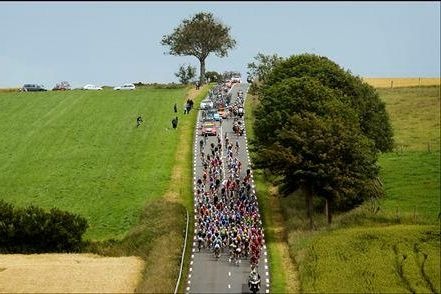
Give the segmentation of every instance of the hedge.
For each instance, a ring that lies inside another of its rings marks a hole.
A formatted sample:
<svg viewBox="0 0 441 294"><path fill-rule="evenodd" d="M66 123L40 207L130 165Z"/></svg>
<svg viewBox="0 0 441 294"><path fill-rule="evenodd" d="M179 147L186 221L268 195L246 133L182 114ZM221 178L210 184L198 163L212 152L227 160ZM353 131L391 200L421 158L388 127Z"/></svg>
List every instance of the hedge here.
<svg viewBox="0 0 441 294"><path fill-rule="evenodd" d="M33 253L56 252L76 252L81 249L82 241L82 237L88 227L87 221L84 217L54 208L48 212L38 207L31 205L24 208L14 208L12 204L0 200L0 252L5 253Z"/></svg>

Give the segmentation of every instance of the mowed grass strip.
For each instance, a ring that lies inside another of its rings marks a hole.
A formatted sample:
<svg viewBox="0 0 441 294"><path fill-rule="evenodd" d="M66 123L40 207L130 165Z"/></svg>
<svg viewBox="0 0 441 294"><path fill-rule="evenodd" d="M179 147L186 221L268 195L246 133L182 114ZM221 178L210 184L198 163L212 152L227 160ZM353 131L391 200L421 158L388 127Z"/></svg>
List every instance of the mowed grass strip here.
<svg viewBox="0 0 441 294"><path fill-rule="evenodd" d="M121 239L136 222L146 201L162 196L169 183L178 141L178 133L171 129L171 120L174 116L173 105L178 101L179 111L187 89L158 89L151 88L132 91L78 91L26 93L0 93L0 134L0 198L21 206L33 204L46 208L56 207L80 214L86 217L90 225L86 235L86 239L99 240L110 238ZM135 121L138 115L142 115L144 122L137 129Z"/></svg>

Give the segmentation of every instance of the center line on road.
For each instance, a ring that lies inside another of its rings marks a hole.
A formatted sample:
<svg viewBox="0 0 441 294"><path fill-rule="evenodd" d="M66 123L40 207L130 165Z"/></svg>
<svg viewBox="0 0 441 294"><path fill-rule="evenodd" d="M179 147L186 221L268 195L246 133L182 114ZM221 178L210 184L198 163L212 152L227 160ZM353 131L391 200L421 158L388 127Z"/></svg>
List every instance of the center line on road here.
<svg viewBox="0 0 441 294"><path fill-rule="evenodd" d="M228 275L231 276L231 272L228 272Z"/></svg>
<svg viewBox="0 0 441 294"><path fill-rule="evenodd" d="M229 290L231 287L231 285L229 283L228 286Z"/></svg>

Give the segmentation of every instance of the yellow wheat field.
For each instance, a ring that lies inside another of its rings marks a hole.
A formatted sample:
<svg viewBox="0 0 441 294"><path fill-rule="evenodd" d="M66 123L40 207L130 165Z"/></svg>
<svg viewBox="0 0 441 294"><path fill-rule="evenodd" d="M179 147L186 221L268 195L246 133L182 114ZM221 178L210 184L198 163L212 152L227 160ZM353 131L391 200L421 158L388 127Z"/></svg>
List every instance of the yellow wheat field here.
<svg viewBox="0 0 441 294"><path fill-rule="evenodd" d="M386 88L407 87L420 86L424 86L441 85L441 78L416 78L363 78L363 80L372 86L378 88Z"/></svg>
<svg viewBox="0 0 441 294"><path fill-rule="evenodd" d="M4 254L0 256L0 293L129 293L133 293L141 276L144 263L139 257L103 257L92 254L32 254L28 255L16 254Z"/></svg>

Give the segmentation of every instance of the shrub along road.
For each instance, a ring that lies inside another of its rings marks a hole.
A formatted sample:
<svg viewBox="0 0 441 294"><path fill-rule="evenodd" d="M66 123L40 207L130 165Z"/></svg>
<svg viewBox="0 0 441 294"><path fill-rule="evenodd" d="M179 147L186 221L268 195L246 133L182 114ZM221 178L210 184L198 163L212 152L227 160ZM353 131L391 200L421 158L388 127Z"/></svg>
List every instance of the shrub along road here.
<svg viewBox="0 0 441 294"><path fill-rule="evenodd" d="M197 230L195 226L195 235L190 264L190 269L186 287L186 292L201 293L249 293L247 279L250 272L250 264L249 260L242 259L238 266L229 262L227 250L222 251L220 259L216 260L213 252L209 249L203 249L199 253L197 247ZM225 132L233 144L238 141L240 147L238 157L242 164L242 169L241 176L245 175L247 170L250 166L250 161L247 144L246 133L242 136L237 136L232 132L233 118L223 120L221 127L218 122L218 132L221 136L222 142L222 146L225 146ZM269 285L268 260L267 256L266 245L263 245L261 257L259 263L258 270L261 277L261 286L260 293L269 293ZM198 131L195 136L194 169L194 182L195 188L197 179L202 178L203 168L199 151L199 141L202 137ZM245 97L247 88L246 84L234 85L231 90L232 98L232 103L237 96L239 90L243 91ZM209 147L211 143L217 144L217 137L209 137L205 146L205 153L209 153ZM225 153L223 152L222 160L225 167L226 163ZM255 194L254 180L251 180L252 186L252 192ZM198 130L201 114L199 112L197 127ZM195 218L199 217L195 209Z"/></svg>

